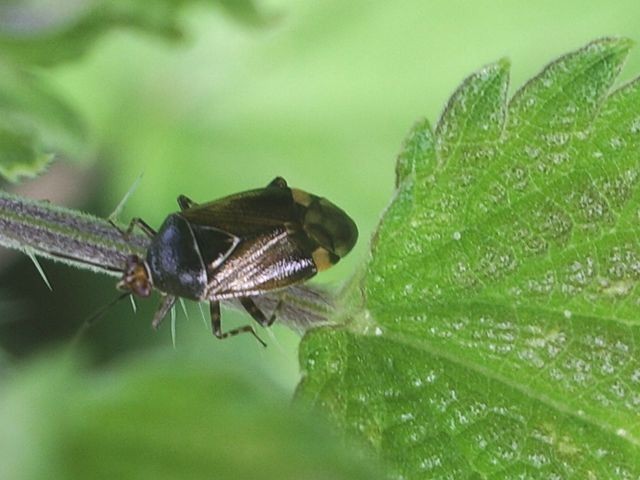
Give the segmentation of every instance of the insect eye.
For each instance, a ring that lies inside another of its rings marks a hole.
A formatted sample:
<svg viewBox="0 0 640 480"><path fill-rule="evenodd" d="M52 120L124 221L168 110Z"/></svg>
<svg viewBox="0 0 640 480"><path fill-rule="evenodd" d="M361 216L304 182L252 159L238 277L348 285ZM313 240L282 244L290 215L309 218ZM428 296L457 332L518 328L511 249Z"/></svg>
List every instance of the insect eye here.
<svg viewBox="0 0 640 480"><path fill-rule="evenodd" d="M123 290L129 290L138 295L144 297L149 296L151 292L151 284L148 273L143 260L138 255L130 255L126 260L125 268L121 280L117 283L117 288Z"/></svg>
<svg viewBox="0 0 640 480"><path fill-rule="evenodd" d="M315 198L308 207L304 220L304 227L308 234L323 247L340 257L344 256L352 249L356 242L358 234L356 225L346 213L324 198Z"/></svg>

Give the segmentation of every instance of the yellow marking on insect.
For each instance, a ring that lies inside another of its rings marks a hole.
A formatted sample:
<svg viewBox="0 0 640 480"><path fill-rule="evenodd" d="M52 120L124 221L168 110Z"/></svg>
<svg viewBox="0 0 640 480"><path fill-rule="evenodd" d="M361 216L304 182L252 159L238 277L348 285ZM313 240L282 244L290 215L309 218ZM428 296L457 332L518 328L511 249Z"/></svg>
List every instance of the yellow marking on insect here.
<svg viewBox="0 0 640 480"><path fill-rule="evenodd" d="M307 207L311 204L312 200L311 195L303 190L295 189L291 189L292 194L294 202L299 204L305 207Z"/></svg>
<svg viewBox="0 0 640 480"><path fill-rule="evenodd" d="M142 297L146 297L150 295L152 286L151 283L151 278L146 266L142 263L134 266L130 271L126 272L124 278L119 281L117 285L117 289L125 290L127 289Z"/></svg>
<svg viewBox="0 0 640 480"><path fill-rule="evenodd" d="M333 264L331 260L329 251L322 247L318 247L317 249L312 252L312 258L315 265L318 271L323 271L331 267Z"/></svg>

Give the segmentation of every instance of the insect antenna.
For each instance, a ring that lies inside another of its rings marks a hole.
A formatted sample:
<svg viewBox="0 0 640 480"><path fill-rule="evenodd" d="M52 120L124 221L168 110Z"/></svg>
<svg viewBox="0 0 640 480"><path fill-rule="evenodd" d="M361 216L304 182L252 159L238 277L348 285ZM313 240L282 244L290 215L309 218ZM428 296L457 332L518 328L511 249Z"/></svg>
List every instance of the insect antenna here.
<svg viewBox="0 0 640 480"><path fill-rule="evenodd" d="M132 291L127 291L122 293L115 298L107 304L101 307L95 312L86 319L78 329L73 339L73 343L79 342L86 333L95 325L102 319L109 309L115 305L120 301L125 298L131 295Z"/></svg>

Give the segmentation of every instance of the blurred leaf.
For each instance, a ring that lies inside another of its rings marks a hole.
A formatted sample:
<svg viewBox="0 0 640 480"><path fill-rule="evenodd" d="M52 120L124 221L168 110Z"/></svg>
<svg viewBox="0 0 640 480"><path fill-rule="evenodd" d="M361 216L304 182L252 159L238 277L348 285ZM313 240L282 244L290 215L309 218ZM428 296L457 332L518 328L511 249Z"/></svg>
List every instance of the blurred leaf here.
<svg viewBox="0 0 640 480"><path fill-rule="evenodd" d="M60 99L58 95L42 80L38 76L22 71L15 70L5 65L0 65L0 110L2 114L0 122L4 125L20 128L26 130L37 130L42 132L43 137L43 143L74 151L84 139L85 133L85 126L74 111Z"/></svg>
<svg viewBox="0 0 640 480"><path fill-rule="evenodd" d="M189 4L194 4L204 0L152 0L146 1L112 0L63 0L57 3L46 0L11 1L0 4L0 111L0 174L13 181L23 175L34 175L52 158L49 152L63 153L75 157L80 157L85 137L85 128L75 112L40 79L26 71L34 65L50 65L75 58L85 52L99 35L116 27L128 27L137 28L170 38L181 37L179 10ZM245 0L234 2L218 0L219 5L235 17L250 23L258 23L261 17L252 2Z"/></svg>
<svg viewBox="0 0 640 480"><path fill-rule="evenodd" d="M13 132L0 128L0 174L9 180L14 181L23 176L33 177L42 170L52 160L52 155L47 154L40 151L34 147L35 141L31 136L25 134Z"/></svg>
<svg viewBox="0 0 640 480"><path fill-rule="evenodd" d="M191 4L219 4L236 18L252 24L260 23L261 17L253 2L246 0L232 2L225 0L136 0L64 0L53 2L46 0L30 0L26 1L10 1L0 6L0 47L4 55L9 57L18 64L30 64L49 65L76 58L90 48L95 40L106 31L119 27L138 29L170 39L180 39L183 34L180 20L180 10Z"/></svg>
<svg viewBox="0 0 640 480"><path fill-rule="evenodd" d="M63 152L69 155L80 155L86 135L84 125L74 111L67 105L41 80L37 76L15 70L8 66L0 64L0 173L10 180L15 180L22 175L34 175L47 164L52 156L47 152Z"/></svg>
<svg viewBox="0 0 640 480"><path fill-rule="evenodd" d="M162 358L147 357L140 361L126 364L112 372L90 378L69 366L69 362L49 357L46 362L40 362L4 384L0 397L1 446L0 477L10 479L72 479L76 478L195 479L227 478L232 479L379 479L371 462L366 463L324 429L317 418L291 407L289 398L274 391L274 387L258 381L248 382L235 374L214 372L204 363L177 361L169 356Z"/></svg>
<svg viewBox="0 0 640 480"><path fill-rule="evenodd" d="M321 405L348 431L368 441L390 465L395 478L637 478L640 474L640 319L640 244L638 240L640 192L636 187L640 172L640 79L609 93L630 47L628 40L602 39L551 64L506 102L508 64L503 60L467 78L452 97L434 133L425 122L419 123L409 136L397 165L398 189L374 239L372 256L363 275L348 290L362 293L362 308L352 314L344 329L320 329L304 337L300 361L307 374L299 389L300 397Z"/></svg>
<svg viewBox="0 0 640 480"><path fill-rule="evenodd" d="M240 21L254 25L262 25L272 18L271 17L262 13L253 1L249 0L216 0L224 10L230 15Z"/></svg>

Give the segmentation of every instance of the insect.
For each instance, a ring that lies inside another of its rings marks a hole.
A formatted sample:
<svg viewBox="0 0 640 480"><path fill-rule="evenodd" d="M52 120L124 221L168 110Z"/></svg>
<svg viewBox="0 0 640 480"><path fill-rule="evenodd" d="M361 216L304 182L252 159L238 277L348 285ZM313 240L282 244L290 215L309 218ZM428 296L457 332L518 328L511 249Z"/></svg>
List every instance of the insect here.
<svg viewBox="0 0 640 480"><path fill-rule="evenodd" d="M277 177L265 187L238 193L208 203L198 204L181 194L177 199L180 211L170 214L157 232L139 218L133 218L125 234L137 226L151 238L145 259L135 254L128 257L118 288L143 297L149 296L154 287L163 297L151 323L156 329L179 297L209 302L213 334L220 340L243 332L251 333L265 346L250 324L223 333L221 325L220 300L238 299L246 311L263 327L273 325L279 305L268 318L257 306L251 297L282 289L306 280L334 265L354 247L358 234L356 224L344 211L325 199L298 189L290 188L282 177Z"/></svg>

